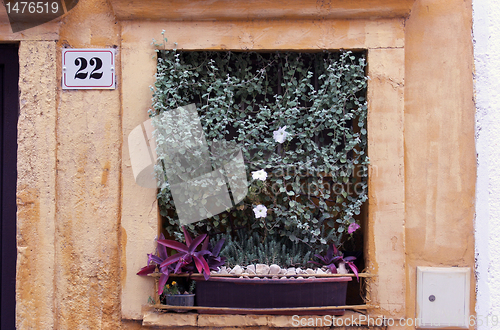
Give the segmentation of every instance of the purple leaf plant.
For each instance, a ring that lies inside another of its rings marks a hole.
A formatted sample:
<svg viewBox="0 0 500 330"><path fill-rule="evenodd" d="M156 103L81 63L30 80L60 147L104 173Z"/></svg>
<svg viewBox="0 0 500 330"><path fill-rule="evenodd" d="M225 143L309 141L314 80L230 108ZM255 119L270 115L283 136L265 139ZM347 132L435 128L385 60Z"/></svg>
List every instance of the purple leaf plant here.
<svg viewBox="0 0 500 330"><path fill-rule="evenodd" d="M315 254L315 257L319 259L323 263L319 263L314 261L308 261L317 265L324 266L328 267L333 274L337 274L337 269L340 263L343 262L351 269L356 276L359 283L358 269L353 262L357 258L352 256L344 257L342 252L339 251L336 246L332 243L329 247L325 256L319 254Z"/></svg>
<svg viewBox="0 0 500 330"><path fill-rule="evenodd" d="M154 273L157 267L161 273L158 286L158 294L161 295L171 273L193 273L196 269L199 273L204 275L206 281L210 276L210 270L216 270L225 263L225 257L218 256L224 242L222 238L211 251L208 236L204 234L192 239L184 226L182 226L186 244L172 240L165 239L163 234L160 235L160 239L157 240L157 249L158 255L148 254L148 264L140 270L137 274L143 276ZM167 254L167 247L174 249L178 252L171 256ZM195 250L202 244L200 251Z"/></svg>

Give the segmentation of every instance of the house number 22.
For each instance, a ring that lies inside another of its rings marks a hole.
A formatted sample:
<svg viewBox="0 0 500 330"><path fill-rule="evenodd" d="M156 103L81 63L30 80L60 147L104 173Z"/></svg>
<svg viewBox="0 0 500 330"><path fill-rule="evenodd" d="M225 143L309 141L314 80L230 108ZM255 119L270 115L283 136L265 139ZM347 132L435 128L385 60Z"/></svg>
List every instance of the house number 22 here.
<svg viewBox="0 0 500 330"><path fill-rule="evenodd" d="M63 89L114 89L116 80L115 69L115 48L108 49L64 49L62 56L62 84Z"/></svg>
<svg viewBox="0 0 500 330"><path fill-rule="evenodd" d="M89 62L90 66L94 67L90 74L89 79L100 79L103 75L103 73L98 71L102 68L102 61L100 58L96 57L92 57ZM77 71L75 75L75 79L86 79L88 75L88 72L84 71L87 67L87 61L86 59L82 57L78 57L75 61L75 65L79 66L79 70Z"/></svg>

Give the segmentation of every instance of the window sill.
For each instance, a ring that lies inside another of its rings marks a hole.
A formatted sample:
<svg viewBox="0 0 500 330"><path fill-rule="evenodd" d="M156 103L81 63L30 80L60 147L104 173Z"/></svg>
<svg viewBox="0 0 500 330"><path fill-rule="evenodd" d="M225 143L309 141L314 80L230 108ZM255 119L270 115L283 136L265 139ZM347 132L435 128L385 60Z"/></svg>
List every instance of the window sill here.
<svg viewBox="0 0 500 330"><path fill-rule="evenodd" d="M302 327L320 327L324 326L329 327L331 323L332 316L303 315L299 316L285 315L228 315L210 314L188 313L165 313L159 312L152 306L144 306L142 311L143 317L143 326L158 326L181 327L213 327L218 328L233 327L258 327L279 328ZM336 316L334 321L338 328L346 326L368 326L365 314L359 312L347 310L343 316Z"/></svg>

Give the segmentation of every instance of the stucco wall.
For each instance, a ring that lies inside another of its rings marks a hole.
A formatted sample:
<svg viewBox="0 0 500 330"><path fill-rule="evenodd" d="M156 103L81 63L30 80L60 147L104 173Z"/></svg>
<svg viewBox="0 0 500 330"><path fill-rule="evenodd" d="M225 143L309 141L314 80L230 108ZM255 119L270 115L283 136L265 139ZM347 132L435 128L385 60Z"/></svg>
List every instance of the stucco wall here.
<svg viewBox="0 0 500 330"><path fill-rule="evenodd" d="M120 252L119 248L120 194L121 111L120 90L61 91L61 50L63 46L78 48L101 48L119 45L119 30L109 5L104 1L80 1L77 7L57 24L57 34L44 32L46 27L37 27L21 33L3 35L7 39L20 40L20 99L18 177L18 252L17 295L17 329L115 329L120 326ZM116 68L120 68L119 49Z"/></svg>
<svg viewBox="0 0 500 330"><path fill-rule="evenodd" d="M407 293L407 317L415 316L416 266L453 266L474 267L474 214L476 157L474 139L473 64L473 52L471 36L472 26L472 16L471 1L451 0L420 0L415 2L411 15L406 24L405 43L406 60L405 71L405 172L406 215ZM471 310L474 310L474 290L471 290Z"/></svg>
<svg viewBox="0 0 500 330"><path fill-rule="evenodd" d="M12 34L6 29L5 14L0 29L1 40L20 40L20 110L19 129L17 325L19 329L99 329L140 328L137 322L121 321L123 300L121 293L126 289L128 275L123 267L134 261L127 257L135 249L148 249L147 243L127 244L134 235L154 233L155 212L151 205L139 205L147 216L143 221L146 227L134 228L133 205L121 195L132 183L127 174L126 132L146 116L142 114L149 106L148 90L135 95L134 83L141 83L141 90L150 86L142 86L149 78L134 79L133 73L151 73L151 64L141 64L146 58L136 52L134 41L149 45L151 40L140 40L134 33L134 26L147 25L158 34L163 25L152 22L118 22L109 1L101 0L80 0L78 6L53 26L36 27L25 33ZM387 292L376 295L398 316L414 317L415 312L416 266L474 266L474 209L476 162L474 139L474 110L472 80L473 64L471 35L472 17L471 0L416 0L403 28L387 28L388 22L380 25L375 22L332 25L328 30L321 24L315 25L328 43L348 46L365 45L374 49L372 54L394 54L378 60L384 67L371 67L393 92L404 98L404 117L395 116L397 123L380 122L381 136L391 139L391 132L401 132L391 141L396 149L381 142L376 146L386 151L380 161L401 158L405 166L384 169L393 176L386 182L387 194L369 196L374 205L383 197L385 210L393 211L390 221L403 228L401 234L382 242L383 227L376 227L379 250L407 266L379 265L383 272L395 272L399 297L395 303ZM79 48L117 47L118 89L103 91L62 91L60 86L61 50L64 46ZM205 39L191 43L216 48L227 42L240 43L242 48L256 45L252 34L237 35L240 31L236 25L225 32L235 36L225 39L213 32L224 23L204 22ZM256 33L265 25L269 28L287 26L281 22L265 21L265 24L247 22L247 30ZM183 22L171 23L180 38L190 32ZM491 161L481 173L479 183L485 184L484 176L495 170ZM494 233L488 243L478 245L478 251L492 249ZM276 39L263 36L261 42L270 46ZM151 194L147 193L136 200L150 202ZM481 142L486 135L479 134L478 147L481 160ZM398 71L390 63L403 64L405 69ZM479 117L479 123L488 124L489 117ZM287 37L290 43L298 38L291 32ZM494 182L489 181L485 189L495 189ZM489 230L478 225L478 235ZM128 67L127 76L118 69ZM382 225L385 217L374 218ZM396 183L398 189L390 190L392 182ZM131 229L126 232L121 227L128 224ZM404 155L401 149L404 130ZM304 21L294 27L299 31ZM379 45L384 40L394 44ZM480 267L488 260L480 259ZM490 207L490 216L497 207ZM476 300L472 291L471 304ZM397 196L394 202L387 196Z"/></svg>
<svg viewBox="0 0 500 330"><path fill-rule="evenodd" d="M473 0L474 18L475 87L476 111L476 139L478 163L477 176L476 215L475 227L477 270L477 302L476 311L478 316L482 315L482 320L493 320L493 316L499 317L500 305L500 283L498 279L500 274L500 147L498 143L500 139L500 92L498 85L500 78L500 2L491 0ZM485 321L478 329L491 329Z"/></svg>
<svg viewBox="0 0 500 330"><path fill-rule="evenodd" d="M17 204L18 211L17 232L18 258L16 306L17 316L17 325L19 329L52 329L56 318L54 307L55 290L53 281L56 253L55 249L56 187L56 134L55 130L57 117L56 45L55 41L23 41L19 50L19 57L25 59L20 67L20 112L18 130L18 163ZM42 85L47 87L41 90L33 87Z"/></svg>
<svg viewBox="0 0 500 330"><path fill-rule="evenodd" d="M148 86L154 83L154 76L145 72L154 72L156 64L151 39L161 40L160 30L168 31L169 42L163 47L170 48L176 43L178 49L237 49L260 50L289 49L337 49L347 47L368 50L369 74L371 79L368 85L369 112L368 116L369 154L373 171L369 183L369 219L367 223L367 271L379 275L369 280L371 313L403 318L405 312L404 187L403 119L404 61L404 27L402 19L384 19L379 21L363 20L328 20L317 22L305 20L297 24L293 21L239 22L122 22L122 63L142 63L123 67L123 123L124 145L131 130L146 119L151 92L145 88L132 92L139 86ZM155 223L150 217L155 215L151 200L154 195L154 189L144 189L134 184L126 146L123 152L122 228L127 238L123 253L126 257L122 269L126 271L122 283L122 317L142 319L141 307L151 294L150 279L138 277L134 274L144 262L144 256L154 249L151 245Z"/></svg>

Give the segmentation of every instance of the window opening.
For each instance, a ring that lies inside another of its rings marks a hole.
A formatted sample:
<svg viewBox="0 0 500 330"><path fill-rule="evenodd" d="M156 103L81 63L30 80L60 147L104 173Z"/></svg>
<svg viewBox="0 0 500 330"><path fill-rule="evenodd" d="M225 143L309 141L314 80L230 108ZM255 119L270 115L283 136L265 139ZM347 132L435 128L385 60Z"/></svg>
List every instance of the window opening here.
<svg viewBox="0 0 500 330"><path fill-rule="evenodd" d="M332 243L346 251L346 255L356 256L358 269L363 270L363 224L366 219L368 165L366 120L367 114L366 91L367 84L365 52L321 52L309 53L287 52L260 53L254 52L226 52L159 50L156 80L151 117L181 106L195 103L208 146L225 141L236 142L242 151L249 185L247 197L233 208L205 220L189 224L187 228L195 235L207 233L214 244L222 237L226 239L220 255L226 256L227 265L261 263L274 263L288 267L310 267L315 254L323 254ZM160 162L156 165L156 174L163 182L158 191L158 203L162 221L162 232L167 236L182 241L184 236L178 220L164 165L159 153ZM353 282L357 294L348 294L348 303L360 303L359 287Z"/></svg>

